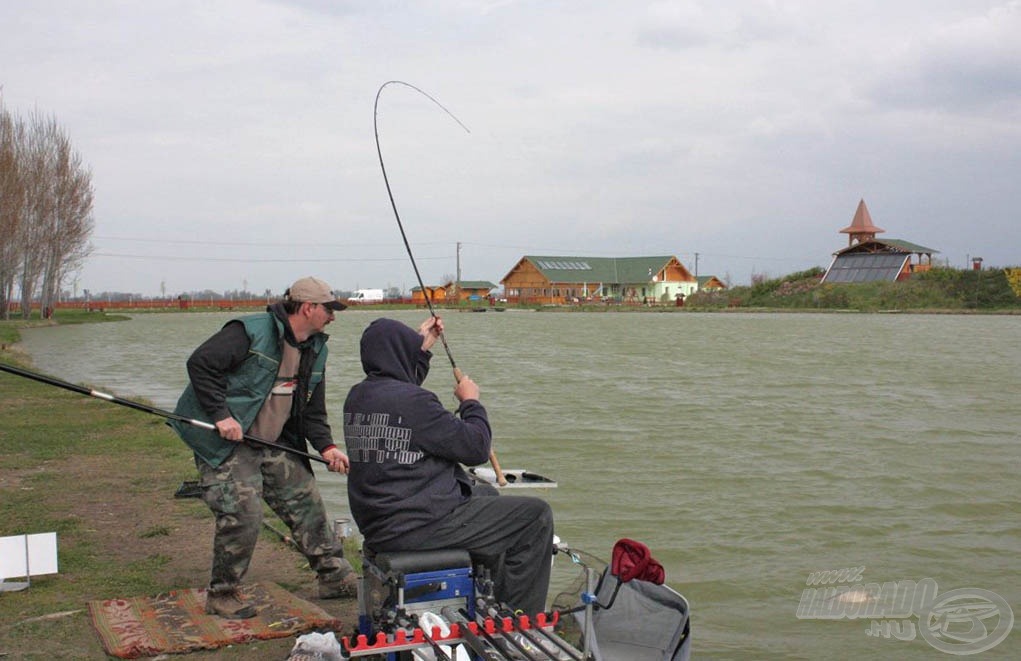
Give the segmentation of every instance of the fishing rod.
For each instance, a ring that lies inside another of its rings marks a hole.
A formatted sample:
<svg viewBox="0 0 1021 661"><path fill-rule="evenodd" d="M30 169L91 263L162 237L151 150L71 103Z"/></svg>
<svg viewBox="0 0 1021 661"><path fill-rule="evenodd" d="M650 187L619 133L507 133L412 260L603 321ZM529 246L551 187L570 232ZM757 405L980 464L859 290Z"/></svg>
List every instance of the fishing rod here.
<svg viewBox="0 0 1021 661"><path fill-rule="evenodd" d="M470 133L468 127L440 102L432 96L416 86L403 81L391 80L381 85L377 92L374 105L374 131L378 157L384 181L390 201L402 239L430 314L434 319L438 318L432 304L431 297L424 284L399 214L393 193L390 185L381 150L378 127L378 110L379 102L382 92L388 85L395 84L403 85L423 95L434 103L462 127L466 132ZM463 377L463 373L457 366L444 335L441 331L439 337L452 368L455 380L458 384ZM507 482L496 458L495 451L491 450L489 458L500 486L506 486Z"/></svg>
<svg viewBox="0 0 1021 661"><path fill-rule="evenodd" d="M117 397L113 395L12 366L0 362L0 371L2 371L105 401L180 422L211 431L217 431L216 426L211 423L186 417L175 413L137 402ZM298 449L244 434L243 439L253 443L293 454L328 465L329 461Z"/></svg>
<svg viewBox="0 0 1021 661"><path fill-rule="evenodd" d="M432 304L431 298L424 284L398 211L389 181L381 151L378 127L378 107L380 98L383 91L389 84L401 84L420 93L432 101L458 123L467 132L471 132L455 115L432 96L419 88L403 81L392 80L384 83L377 92L374 105L374 130L376 147L381 169L388 195L402 239L431 316L436 318L437 316ZM460 381L463 374L457 366L444 336L441 332L440 338L445 351L454 372L456 380Z"/></svg>
<svg viewBox="0 0 1021 661"><path fill-rule="evenodd" d="M469 621L466 617L455 611L453 607L448 605L441 608L441 613L450 623L458 625L459 632L467 645L481 660L488 661L498 660L505 658L494 648L489 646L473 631L469 625Z"/></svg>
<svg viewBox="0 0 1021 661"><path fill-rule="evenodd" d="M551 658L555 655L558 659L564 654L570 657L571 661L585 661L578 650L572 648L558 636L548 632L533 619L533 626L523 625L520 619L521 616L504 603L500 603L492 605L479 602L477 606L477 611L481 609L494 619L501 620L506 617L510 622L512 629L517 631L541 651Z"/></svg>

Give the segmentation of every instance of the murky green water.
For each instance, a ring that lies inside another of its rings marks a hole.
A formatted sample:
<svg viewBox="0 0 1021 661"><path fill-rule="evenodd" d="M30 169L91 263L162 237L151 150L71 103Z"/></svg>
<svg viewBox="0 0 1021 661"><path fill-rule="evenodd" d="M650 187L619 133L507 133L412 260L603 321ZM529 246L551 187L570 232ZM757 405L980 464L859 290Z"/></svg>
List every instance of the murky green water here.
<svg viewBox="0 0 1021 661"><path fill-rule="evenodd" d="M994 591L1021 617L1021 481L1019 378L1021 374L1021 317L805 314L627 314L503 312L447 314L447 339L458 365L480 383L493 424L502 468L526 468L556 478L560 488L536 493L552 502L559 535L573 546L606 559L620 536L645 541L666 568L668 582L692 601L696 658L925 658L946 653L917 635L909 642L869 632L873 619L798 619L797 610L810 572L863 566L865 583L934 578L941 593L966 588ZM131 322L31 330L23 342L40 371L171 407L185 382L184 362L191 350L230 315L138 315ZM360 378L356 339L374 313L346 310L330 328L329 406L338 415L348 386ZM439 345L428 385L454 406L448 364ZM320 481L334 516L345 516L344 478L326 474ZM982 658L1014 658L1020 648L1018 627ZM425 313L403 312L392 315L415 325ZM566 581L571 571L557 567L557 582ZM916 616L902 621L921 629ZM992 632L997 619L982 622Z"/></svg>

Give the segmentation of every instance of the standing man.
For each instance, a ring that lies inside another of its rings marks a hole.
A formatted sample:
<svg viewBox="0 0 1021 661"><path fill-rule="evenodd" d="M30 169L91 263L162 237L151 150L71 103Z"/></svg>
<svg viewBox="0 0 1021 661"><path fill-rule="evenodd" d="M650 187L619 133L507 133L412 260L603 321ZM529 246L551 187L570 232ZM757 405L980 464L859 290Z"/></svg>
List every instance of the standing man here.
<svg viewBox="0 0 1021 661"><path fill-rule="evenodd" d="M205 502L215 515L212 569L205 612L231 619L246 619L257 614L253 605L243 603L237 589L249 566L262 523L263 499L290 529L293 538L316 572L319 598L355 597L358 578L336 542L308 459L286 451L243 442L244 434L306 452L309 442L328 463L329 471L348 473L349 459L333 442L325 405L326 327L346 305L336 298L328 284L311 276L297 280L285 293L283 301L269 306L266 312L233 319L196 349L186 363L190 380L174 411L184 417L215 422L216 433L177 421L169 423L194 452Z"/></svg>
<svg viewBox="0 0 1021 661"><path fill-rule="evenodd" d="M494 488L477 486L460 464L477 465L487 462L491 447L491 432L486 411L479 399L479 387L469 378L463 377L453 391L460 403L456 415L447 410L433 393L421 387L429 371L430 349L444 330L439 317L429 317L417 331L392 319L377 319L368 326L361 339L361 359L366 378L350 390L344 406L344 435L353 468L347 480L350 509L368 548L374 552L462 548L494 570L495 596L512 608L533 615L544 610L551 568L553 519L549 504L539 498L520 496L498 496Z"/></svg>

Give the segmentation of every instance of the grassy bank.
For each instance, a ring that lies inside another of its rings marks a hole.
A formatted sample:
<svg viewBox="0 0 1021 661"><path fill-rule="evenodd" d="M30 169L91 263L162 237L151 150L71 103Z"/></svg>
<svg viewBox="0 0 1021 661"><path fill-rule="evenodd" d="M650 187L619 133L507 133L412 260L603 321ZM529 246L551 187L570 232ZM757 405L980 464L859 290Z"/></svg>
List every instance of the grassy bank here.
<svg viewBox="0 0 1021 661"><path fill-rule="evenodd" d="M742 311L767 310L886 312L894 311L943 313L979 313L1021 314L1021 283L1016 282L1015 269L991 269L980 271L939 268L917 274L902 282L835 283L824 284L820 282L825 270L816 268L774 279L765 279L748 286L719 291L710 290L694 294L687 300L684 309L698 311L725 309Z"/></svg>
<svg viewBox="0 0 1021 661"><path fill-rule="evenodd" d="M199 499L173 497L181 482L196 478L191 453L158 418L0 371L0 536L57 531L59 574L33 577L28 590L0 593L0 657L7 659L90 659L107 658L88 620L86 605L91 600L150 595L190 587L204 587L208 579L213 518ZM302 558L267 530L259 543L247 581L272 580L307 600L313 596L314 576ZM295 641L284 639L189 655L183 658L284 659ZM32 369L29 359L16 350L20 331L27 326L45 322L0 322L0 361ZM355 623L356 603L349 600L315 602L347 623ZM282 531L283 525L273 518L266 519ZM110 393L105 384L87 384ZM76 316L70 323L95 320Z"/></svg>

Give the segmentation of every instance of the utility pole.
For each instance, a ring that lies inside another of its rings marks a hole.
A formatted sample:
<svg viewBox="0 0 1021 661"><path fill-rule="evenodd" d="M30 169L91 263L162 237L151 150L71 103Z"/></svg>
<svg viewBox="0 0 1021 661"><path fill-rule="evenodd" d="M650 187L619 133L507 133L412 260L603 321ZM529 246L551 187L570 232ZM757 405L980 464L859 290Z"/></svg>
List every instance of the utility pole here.
<svg viewBox="0 0 1021 661"><path fill-rule="evenodd" d="M454 288L455 302L459 305L461 301L460 294L461 268L460 260L461 248L461 242L456 242L456 279Z"/></svg>
<svg viewBox="0 0 1021 661"><path fill-rule="evenodd" d="M698 275L698 264L699 254L700 253L696 252L694 253L695 259L695 272L694 274L697 281Z"/></svg>

